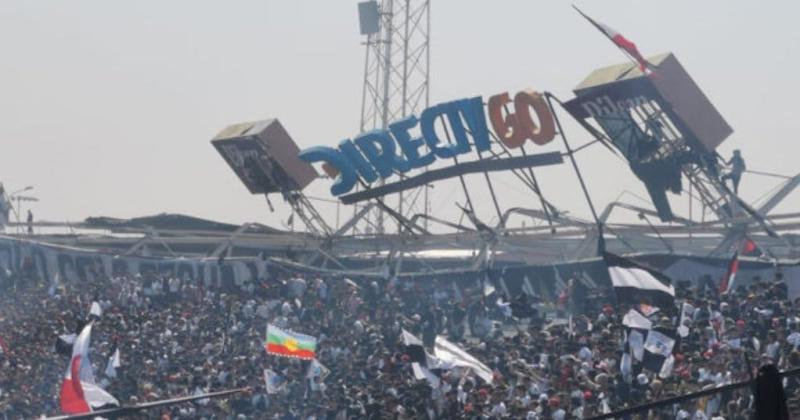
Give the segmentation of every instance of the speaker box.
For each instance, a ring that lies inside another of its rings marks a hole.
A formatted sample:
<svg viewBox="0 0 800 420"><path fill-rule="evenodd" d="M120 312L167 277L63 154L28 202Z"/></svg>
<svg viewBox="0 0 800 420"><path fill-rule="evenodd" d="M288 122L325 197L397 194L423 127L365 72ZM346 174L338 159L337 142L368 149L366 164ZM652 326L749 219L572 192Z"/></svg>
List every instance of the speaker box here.
<svg viewBox="0 0 800 420"><path fill-rule="evenodd" d="M301 190L319 176L311 165L297 158L300 149L277 119L269 119L260 121L234 124L223 129L211 142L252 194L257 194Z"/></svg>

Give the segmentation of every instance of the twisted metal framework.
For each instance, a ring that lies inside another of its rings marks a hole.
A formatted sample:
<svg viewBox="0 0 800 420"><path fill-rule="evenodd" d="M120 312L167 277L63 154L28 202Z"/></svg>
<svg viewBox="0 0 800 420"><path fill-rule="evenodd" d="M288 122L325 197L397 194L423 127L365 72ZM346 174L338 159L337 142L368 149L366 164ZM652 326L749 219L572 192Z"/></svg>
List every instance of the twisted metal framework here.
<svg viewBox="0 0 800 420"><path fill-rule="evenodd" d="M420 112L429 105L430 67L430 0L383 0L380 5L380 30L376 33L367 35L360 126L360 133L380 128L387 128L390 123ZM429 203L427 186L399 194L395 198L388 198L384 200L388 206L404 217L416 213L428 214ZM386 231L385 220L386 211L382 207L377 208L352 228L354 233L371 232L381 234ZM355 206L352 213L356 215L360 208ZM398 232L402 225L398 221Z"/></svg>

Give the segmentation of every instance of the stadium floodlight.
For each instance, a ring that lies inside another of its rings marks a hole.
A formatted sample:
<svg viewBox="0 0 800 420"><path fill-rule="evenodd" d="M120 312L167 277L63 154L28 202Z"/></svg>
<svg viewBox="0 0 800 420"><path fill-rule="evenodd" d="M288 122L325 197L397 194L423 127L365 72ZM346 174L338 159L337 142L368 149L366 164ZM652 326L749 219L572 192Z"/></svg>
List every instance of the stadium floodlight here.
<svg viewBox="0 0 800 420"><path fill-rule="evenodd" d="M358 4L360 31L361 35L370 35L379 32L379 21L380 17L378 4L376 0L372 0L370 1L365 1Z"/></svg>

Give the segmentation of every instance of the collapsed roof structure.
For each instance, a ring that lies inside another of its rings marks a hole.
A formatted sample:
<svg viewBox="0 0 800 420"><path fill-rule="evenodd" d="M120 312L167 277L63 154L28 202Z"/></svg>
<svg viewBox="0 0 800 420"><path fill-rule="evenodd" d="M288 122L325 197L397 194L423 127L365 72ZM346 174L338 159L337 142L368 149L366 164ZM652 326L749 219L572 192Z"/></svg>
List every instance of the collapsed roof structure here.
<svg viewBox="0 0 800 420"><path fill-rule="evenodd" d="M541 202L541 208L498 208L497 224L490 226L480 220L471 208L463 208L469 223L447 221L429 213L409 215L392 212L378 196L359 206L352 219L336 230L329 226L302 190L319 176L317 170L297 157L299 149L278 119L233 125L226 128L211 142L253 194L279 194L307 228L303 232L290 232L252 223L236 226L183 215L161 215L124 220L96 216L79 223L70 223L71 234L48 234L48 229L40 229L34 240L46 243L97 250L123 256L137 255L192 258L250 257L286 259L309 268L403 273L403 267L439 267L442 260L479 270L498 264L543 264L596 257L599 238L603 238L607 250L622 254L677 254L701 257L725 257L746 237L756 242L768 259L800 259L800 213L774 214L774 208L798 186L800 175L786 177L760 205L752 207L720 180L719 158L714 149L733 131L672 53L649 57L657 74L656 78L629 62L594 70L574 89L576 97L564 103L548 93L544 96L559 128L557 109L564 108L595 140L626 159L651 196L652 207L639 206L620 200L595 211L595 221L574 217L541 195L532 168L509 167ZM455 166L473 165L491 183L487 167L500 167L518 152L527 157L524 147L511 150L495 137L489 154ZM354 228L375 208L383 208L403 226L397 234L368 232ZM666 192L689 194L704 210L693 217L679 217L670 208ZM628 211L638 216L638 223L616 222L613 216ZM570 158L585 146L572 150L564 137L565 150L559 158ZM509 220L523 218L533 222L527 227L510 227ZM323 172L335 178L336 172L323 166ZM435 234L427 224L439 225ZM44 228L59 224L37 223ZM691 191L681 187L685 181Z"/></svg>

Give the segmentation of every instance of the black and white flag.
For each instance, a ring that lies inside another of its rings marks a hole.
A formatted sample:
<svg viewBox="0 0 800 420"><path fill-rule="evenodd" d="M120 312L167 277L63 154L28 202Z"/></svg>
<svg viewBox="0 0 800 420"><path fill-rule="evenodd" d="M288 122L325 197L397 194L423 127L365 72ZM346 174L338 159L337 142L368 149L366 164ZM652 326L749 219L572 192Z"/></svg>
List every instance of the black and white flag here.
<svg viewBox="0 0 800 420"><path fill-rule="evenodd" d="M619 302L635 305L645 302L661 307L670 307L674 305L675 292L669 278L661 273L638 264L630 260L605 252L604 258L615 293Z"/></svg>
<svg viewBox="0 0 800 420"><path fill-rule="evenodd" d="M622 321L623 325L629 328L641 330L645 330L646 331L652 329L652 321L635 309L630 309L626 315L624 316Z"/></svg>
<svg viewBox="0 0 800 420"><path fill-rule="evenodd" d="M675 339L664 333L656 330L652 330L647 334L647 339L644 344L644 348L651 353L665 357L665 358L671 354L675 344Z"/></svg>
<svg viewBox="0 0 800 420"><path fill-rule="evenodd" d="M72 348L75 340L78 334L73 333L71 334L65 334L59 335L56 339L55 346L54 346L56 353L66 356L71 356L72 352Z"/></svg>
<svg viewBox="0 0 800 420"><path fill-rule="evenodd" d="M441 382L439 378L432 372L418 363L414 362L412 365L412 369L415 379L420 380L426 380L434 389L439 388Z"/></svg>
<svg viewBox="0 0 800 420"><path fill-rule="evenodd" d="M653 372L660 373L664 370L664 365L672 355L673 350L676 342L675 332L665 329L657 330L653 329L648 332L644 345L644 357L642 361L643 367Z"/></svg>
<svg viewBox="0 0 800 420"><path fill-rule="evenodd" d="M423 366L427 366L427 353L421 340L404 329L401 329L401 339L402 343L405 347L405 351L409 356L411 361L419 363Z"/></svg>

